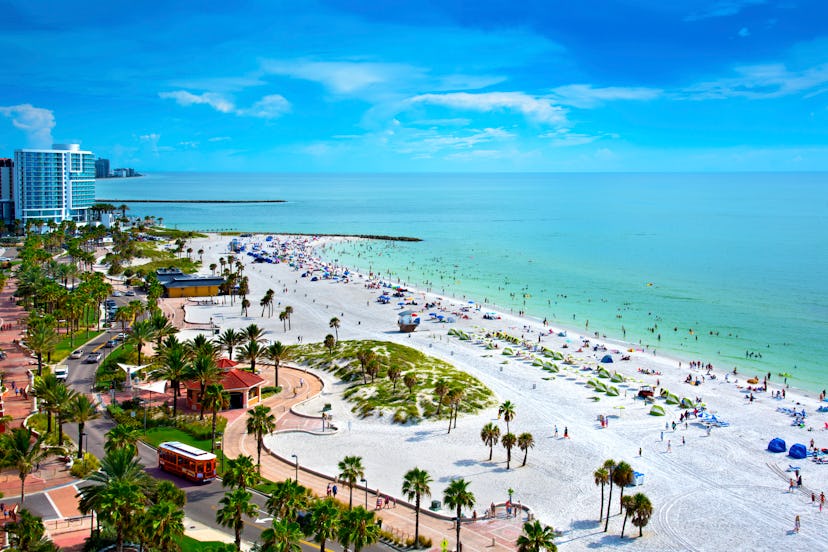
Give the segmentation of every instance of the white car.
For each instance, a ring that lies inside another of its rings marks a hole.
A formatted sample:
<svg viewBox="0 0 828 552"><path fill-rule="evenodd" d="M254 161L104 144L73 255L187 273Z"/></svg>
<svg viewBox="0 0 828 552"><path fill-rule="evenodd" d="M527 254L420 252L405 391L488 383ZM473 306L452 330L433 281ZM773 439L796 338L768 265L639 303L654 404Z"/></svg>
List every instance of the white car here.
<svg viewBox="0 0 828 552"><path fill-rule="evenodd" d="M68 376L69 368L65 365L60 365L53 368L53 373L58 380L65 380Z"/></svg>
<svg viewBox="0 0 828 552"><path fill-rule="evenodd" d="M71 359L78 359L82 358L85 353L86 352L82 349L79 349L74 351L69 355L70 360Z"/></svg>

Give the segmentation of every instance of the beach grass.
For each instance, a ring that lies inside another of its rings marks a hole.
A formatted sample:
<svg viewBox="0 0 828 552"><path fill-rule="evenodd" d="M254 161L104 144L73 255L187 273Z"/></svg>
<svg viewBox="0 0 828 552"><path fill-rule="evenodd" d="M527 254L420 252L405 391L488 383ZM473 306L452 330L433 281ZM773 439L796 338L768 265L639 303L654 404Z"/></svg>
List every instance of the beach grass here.
<svg viewBox="0 0 828 552"><path fill-rule="evenodd" d="M202 233L168 228L157 227L153 227L146 230L146 234L167 239L174 240L180 238L185 239L204 238L208 236Z"/></svg>
<svg viewBox="0 0 828 552"><path fill-rule="evenodd" d="M395 423L415 423L424 418L435 418L438 410L438 398L435 392L435 384L441 379L445 381L449 389L460 388L465 393L458 409L462 413L474 413L495 403L493 393L475 377L456 369L450 364L409 347L389 342L369 340L358 341L340 341L330 353L322 343L300 345L295 348L294 355L295 360L310 367L332 372L342 380L351 383L344 393L344 398L353 403L352 411L363 417L391 415ZM372 350L379 362L379 369L373 378L367 374L364 379L358 352ZM391 366L399 368L399 377L395 385L388 376ZM410 388L404 384L405 375L413 375L416 380ZM440 418L447 417L449 409L444 405L440 410Z"/></svg>

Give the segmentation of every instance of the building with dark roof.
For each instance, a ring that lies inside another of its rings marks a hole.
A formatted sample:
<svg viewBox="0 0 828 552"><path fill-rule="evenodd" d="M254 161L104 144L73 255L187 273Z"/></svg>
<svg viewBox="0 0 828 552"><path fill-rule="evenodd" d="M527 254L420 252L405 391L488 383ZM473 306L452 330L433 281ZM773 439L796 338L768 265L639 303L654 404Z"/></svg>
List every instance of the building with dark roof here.
<svg viewBox="0 0 828 552"><path fill-rule="evenodd" d="M219 294L220 287L225 281L223 277L209 276L196 276L184 274L181 270L174 268L167 269L157 269L156 275L159 282L164 288L164 295L169 298L188 297L211 297Z"/></svg>

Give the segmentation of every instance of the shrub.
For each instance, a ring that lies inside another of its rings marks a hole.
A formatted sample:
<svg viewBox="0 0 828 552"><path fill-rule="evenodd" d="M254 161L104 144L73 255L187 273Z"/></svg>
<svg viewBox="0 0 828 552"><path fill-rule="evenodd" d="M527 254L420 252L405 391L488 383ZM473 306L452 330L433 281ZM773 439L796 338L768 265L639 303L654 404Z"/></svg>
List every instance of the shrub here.
<svg viewBox="0 0 828 552"><path fill-rule="evenodd" d="M83 459L74 462L69 472L76 478L85 478L100 467L100 462L95 456L88 452L84 452Z"/></svg>

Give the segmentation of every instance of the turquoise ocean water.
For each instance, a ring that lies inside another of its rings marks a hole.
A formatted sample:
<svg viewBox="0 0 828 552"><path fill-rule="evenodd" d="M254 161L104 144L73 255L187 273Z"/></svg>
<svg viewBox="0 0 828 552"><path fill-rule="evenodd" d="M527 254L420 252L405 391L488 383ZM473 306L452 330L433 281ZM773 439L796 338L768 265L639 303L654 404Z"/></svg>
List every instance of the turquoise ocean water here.
<svg viewBox="0 0 828 552"><path fill-rule="evenodd" d="M138 179L97 181L97 197L117 199L285 199L285 204L131 204L130 214L162 216L166 225L185 229L401 235L423 238L419 243L362 242L329 249L325 256L364 270L370 269L424 287L491 303L570 326L621 338L689 359L701 359L749 373L791 372L793 385L817 391L828 384L828 174L504 174L328 175L164 173Z"/></svg>

